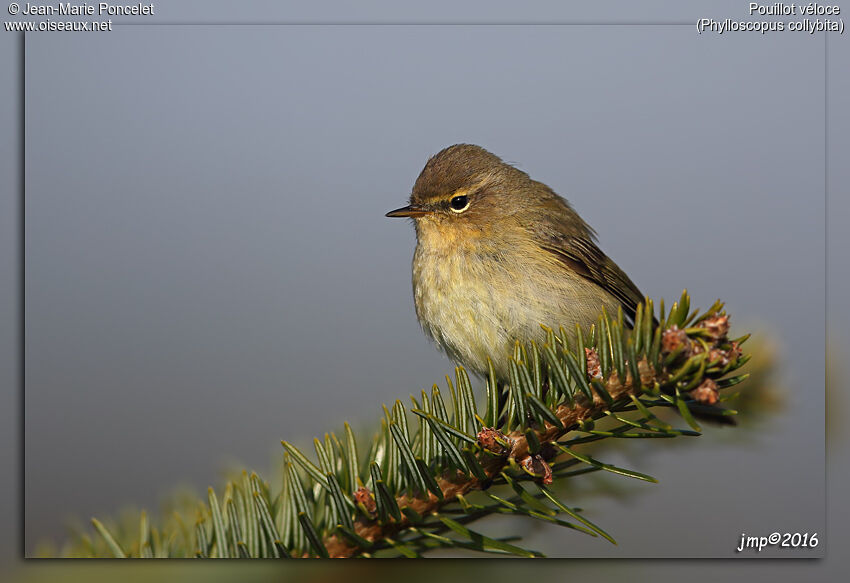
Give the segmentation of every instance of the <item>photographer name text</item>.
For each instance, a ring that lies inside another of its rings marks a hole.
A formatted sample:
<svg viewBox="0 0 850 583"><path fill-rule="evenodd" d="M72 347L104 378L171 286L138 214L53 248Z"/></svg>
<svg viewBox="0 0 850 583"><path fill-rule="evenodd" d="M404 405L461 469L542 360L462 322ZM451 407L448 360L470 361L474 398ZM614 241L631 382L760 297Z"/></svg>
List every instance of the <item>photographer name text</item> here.
<svg viewBox="0 0 850 583"><path fill-rule="evenodd" d="M20 15L47 16L151 16L155 14L154 4L145 4L139 3L130 5L122 4L112 4L104 2L94 3L69 3L43 4L34 4L26 3L20 9Z"/></svg>

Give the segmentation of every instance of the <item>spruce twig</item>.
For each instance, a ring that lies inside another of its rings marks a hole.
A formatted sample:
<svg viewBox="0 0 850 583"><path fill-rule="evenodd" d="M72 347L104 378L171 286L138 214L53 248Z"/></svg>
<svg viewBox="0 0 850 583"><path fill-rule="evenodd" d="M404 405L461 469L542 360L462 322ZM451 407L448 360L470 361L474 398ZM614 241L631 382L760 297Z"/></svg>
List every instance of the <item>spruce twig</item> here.
<svg viewBox="0 0 850 583"><path fill-rule="evenodd" d="M509 514L553 523L614 542L612 537L558 497L550 483L601 470L652 482L654 477L599 461L580 449L590 442L609 439L697 436L700 417L728 421L734 412L719 408L719 391L740 383L747 375L731 375L748 360L739 347L746 338L728 340L729 321L719 301L703 314L690 310L688 294L657 315L649 299L638 309L632 329L626 329L621 312L613 318L604 313L590 330L546 329L546 342L515 348L504 403L499 398L500 386L492 371L486 385L485 407L479 411L469 377L460 366L445 395L436 387L412 401L416 424L409 425L408 412L400 401L385 409L380 428L364 455L347 423L342 441L333 434L315 440L316 462L289 442L282 442L286 450L283 489L273 498L266 483L253 473L227 484L221 503L211 488L206 499L197 501L194 531L181 516L157 530L143 513L141 525L112 532L98 520L93 523L100 538L72 550L70 554L107 556L322 557L370 557L377 553L416 557L434 548L453 548L536 557L540 553L474 531L467 525L492 514ZM669 408L678 412L693 429L675 429L652 412L654 408ZM476 493L487 502L474 503Z"/></svg>

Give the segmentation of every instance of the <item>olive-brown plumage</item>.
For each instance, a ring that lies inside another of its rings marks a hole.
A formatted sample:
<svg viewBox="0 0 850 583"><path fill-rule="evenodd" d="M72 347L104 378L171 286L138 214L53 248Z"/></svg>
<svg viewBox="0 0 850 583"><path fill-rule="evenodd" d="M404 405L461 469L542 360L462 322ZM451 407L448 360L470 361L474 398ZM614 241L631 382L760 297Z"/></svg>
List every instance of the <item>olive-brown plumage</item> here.
<svg viewBox="0 0 850 583"><path fill-rule="evenodd" d="M417 245L413 261L413 283L416 314L423 328L455 361L480 374L486 373L488 355L497 363L506 363L515 341L543 340L544 333L540 325L562 326L571 331L577 323L586 328L595 321L604 306L612 315L620 305L630 319L643 296L624 272L596 246L594 232L565 200L548 187L479 146L460 144L448 147L429 159L414 185L409 206L389 212L386 216L414 218ZM501 379L509 377L505 364L495 370Z"/></svg>

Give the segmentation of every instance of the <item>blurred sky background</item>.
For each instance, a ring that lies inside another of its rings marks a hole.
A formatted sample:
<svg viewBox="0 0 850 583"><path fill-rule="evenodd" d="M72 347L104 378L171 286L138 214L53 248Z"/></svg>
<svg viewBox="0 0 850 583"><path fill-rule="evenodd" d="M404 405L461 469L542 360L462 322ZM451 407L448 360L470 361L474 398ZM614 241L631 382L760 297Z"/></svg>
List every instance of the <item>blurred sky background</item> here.
<svg viewBox="0 0 850 583"><path fill-rule="evenodd" d="M713 429L682 447L630 444L608 459L657 476L661 484L621 483L633 494L619 501L594 496L576 502L620 541L618 548L556 528L531 532L527 543L553 556L731 557L741 533L824 531L824 512L824 38L819 35L697 35L695 26L302 26L126 26L106 35L32 34L26 40L26 551L45 539L61 541L66 518L112 515L129 504L151 508L182 483L201 491L234 462L268 474L284 437L302 443L347 421L367 429L377 420L380 406L438 382L453 367L421 334L413 312L410 282L413 229L382 214L403 204L426 158L452 142L478 142L567 197L599 234L600 245L651 297L673 300L687 286L694 305L706 307L717 297L727 301L735 332L757 331L779 348L786 409L751 429ZM684 21L661 4L632 21ZM730 2L709 15L745 17L745 4Z"/></svg>

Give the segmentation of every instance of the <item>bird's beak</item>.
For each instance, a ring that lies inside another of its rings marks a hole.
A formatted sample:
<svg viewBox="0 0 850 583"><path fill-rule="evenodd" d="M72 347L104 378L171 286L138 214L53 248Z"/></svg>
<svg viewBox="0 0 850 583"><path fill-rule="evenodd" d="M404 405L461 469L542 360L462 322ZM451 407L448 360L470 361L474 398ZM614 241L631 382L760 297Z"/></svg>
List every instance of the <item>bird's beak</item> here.
<svg viewBox="0 0 850 583"><path fill-rule="evenodd" d="M411 204L405 207L399 208L386 213L385 217L407 217L414 218L424 216L430 213L430 211L418 205Z"/></svg>

